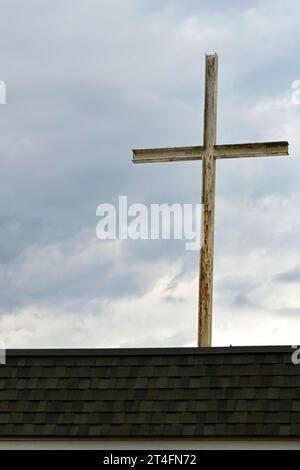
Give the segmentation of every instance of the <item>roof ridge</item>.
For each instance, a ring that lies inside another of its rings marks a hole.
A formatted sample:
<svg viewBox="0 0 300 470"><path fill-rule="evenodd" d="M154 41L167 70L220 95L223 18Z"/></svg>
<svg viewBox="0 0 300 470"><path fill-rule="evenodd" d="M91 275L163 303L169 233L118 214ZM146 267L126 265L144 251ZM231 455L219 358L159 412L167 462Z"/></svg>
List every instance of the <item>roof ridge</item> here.
<svg viewBox="0 0 300 470"><path fill-rule="evenodd" d="M164 347L160 348L99 348L58 348L28 349L24 348L18 349L7 349L6 352L7 356L126 356L173 355L200 355L223 354L238 354L283 353L291 352L293 346L287 345L277 346L239 346L199 348L195 347L184 347L168 348Z"/></svg>

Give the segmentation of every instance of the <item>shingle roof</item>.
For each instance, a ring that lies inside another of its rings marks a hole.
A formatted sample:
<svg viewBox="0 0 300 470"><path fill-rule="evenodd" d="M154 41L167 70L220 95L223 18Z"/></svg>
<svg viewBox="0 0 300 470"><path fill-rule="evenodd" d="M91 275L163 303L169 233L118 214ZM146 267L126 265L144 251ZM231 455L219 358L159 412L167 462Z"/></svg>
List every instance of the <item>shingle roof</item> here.
<svg viewBox="0 0 300 470"><path fill-rule="evenodd" d="M156 436L171 437L254 436L259 437L300 436L300 367L291 363L291 347L232 347L228 348L198 348L110 350L13 350L7 351L7 365L0 365L0 437L44 437L48 436L65 437L137 437Z"/></svg>

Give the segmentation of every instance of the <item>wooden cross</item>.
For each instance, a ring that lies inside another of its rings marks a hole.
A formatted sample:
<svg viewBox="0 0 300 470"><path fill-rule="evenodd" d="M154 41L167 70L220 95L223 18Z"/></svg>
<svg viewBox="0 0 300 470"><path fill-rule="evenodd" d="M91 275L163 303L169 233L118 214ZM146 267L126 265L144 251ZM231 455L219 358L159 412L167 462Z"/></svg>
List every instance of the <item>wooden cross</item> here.
<svg viewBox="0 0 300 470"><path fill-rule="evenodd" d="M202 239L200 254L199 294L198 309L198 347L204 347L211 346L212 326L213 267L214 243L215 188L216 160L223 158L235 158L288 155L288 142L275 142L216 145L217 103L217 89L218 59L216 55L206 55L205 90L204 125L204 146L145 149L133 150L133 163L142 163L184 161L202 160L202 205L203 209L201 225Z"/></svg>

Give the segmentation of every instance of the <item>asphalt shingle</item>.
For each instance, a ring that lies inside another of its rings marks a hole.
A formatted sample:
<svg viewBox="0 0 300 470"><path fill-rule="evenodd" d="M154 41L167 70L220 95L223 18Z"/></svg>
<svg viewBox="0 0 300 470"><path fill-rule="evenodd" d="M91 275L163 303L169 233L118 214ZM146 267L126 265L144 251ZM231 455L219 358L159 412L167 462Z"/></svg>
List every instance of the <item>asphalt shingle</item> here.
<svg viewBox="0 0 300 470"><path fill-rule="evenodd" d="M0 366L0 437L60 437L96 437L143 437L147 436L166 437L236 436L247 437L254 436L269 437L300 437L300 367L291 363L292 348L287 347L232 347L203 349L189 348L165 349L103 350L7 350L7 363Z"/></svg>

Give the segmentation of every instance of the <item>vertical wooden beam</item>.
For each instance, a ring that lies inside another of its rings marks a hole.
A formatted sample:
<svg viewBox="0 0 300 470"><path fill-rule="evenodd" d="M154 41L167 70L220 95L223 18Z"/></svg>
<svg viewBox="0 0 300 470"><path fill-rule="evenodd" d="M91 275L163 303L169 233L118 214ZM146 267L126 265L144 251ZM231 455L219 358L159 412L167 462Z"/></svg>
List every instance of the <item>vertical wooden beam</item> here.
<svg viewBox="0 0 300 470"><path fill-rule="evenodd" d="M214 226L215 204L215 166L214 147L216 143L217 101L218 58L216 54L214 55L206 55L205 90L204 129L204 153L202 161L202 196L201 200L202 204L202 241L200 253L199 297L198 310L198 347L207 347L211 346L212 328L212 308L213 286L213 268L214 246Z"/></svg>

